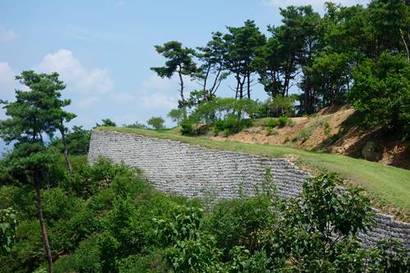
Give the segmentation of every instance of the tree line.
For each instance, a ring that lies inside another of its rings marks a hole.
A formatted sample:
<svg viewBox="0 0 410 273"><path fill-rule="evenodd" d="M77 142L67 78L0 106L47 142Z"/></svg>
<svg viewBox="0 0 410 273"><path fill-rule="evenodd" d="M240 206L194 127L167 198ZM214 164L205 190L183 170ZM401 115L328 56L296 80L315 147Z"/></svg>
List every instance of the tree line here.
<svg viewBox="0 0 410 273"><path fill-rule="evenodd" d="M385 126L397 129L405 135L409 135L410 97L410 6L405 0L372 0L368 6L357 5L348 7L328 2L323 17L310 6L291 6L279 9L283 21L279 26L269 25L265 34L252 20L245 21L243 25L238 27L228 26L225 32L213 32L210 41L204 46L193 48L185 47L181 42L171 41L155 46L157 52L167 59L163 66L150 68L161 77L170 78L175 75L179 81L179 108L191 108L214 99L224 80L228 78L234 79L233 97L237 99L251 99L253 86L260 83L270 98L288 97L296 93L295 111L299 114L311 114L327 106L350 104L363 113L365 124L371 126ZM196 90L186 90L186 79L198 81L201 87Z"/></svg>

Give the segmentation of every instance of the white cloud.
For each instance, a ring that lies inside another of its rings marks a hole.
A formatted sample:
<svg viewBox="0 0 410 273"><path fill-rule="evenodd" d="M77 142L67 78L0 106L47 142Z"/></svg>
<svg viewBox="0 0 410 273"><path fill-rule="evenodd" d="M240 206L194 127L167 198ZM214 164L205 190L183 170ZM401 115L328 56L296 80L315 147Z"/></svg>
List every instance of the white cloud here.
<svg viewBox="0 0 410 273"><path fill-rule="evenodd" d="M164 79L157 76L153 74L149 78L142 82L139 92L141 100L142 106L146 109L164 109L169 110L177 106L178 96L178 83L173 79Z"/></svg>
<svg viewBox="0 0 410 273"><path fill-rule="evenodd" d="M12 100L14 96L14 89L17 85L17 82L14 80L15 74L9 64L5 62L0 62L0 99L7 100ZM2 119L6 117L5 115L5 111L2 109L0 109L0 119Z"/></svg>
<svg viewBox="0 0 410 273"><path fill-rule="evenodd" d="M14 93L14 88L16 87L15 74L11 67L10 66L7 62L0 62L0 93L1 99L11 99Z"/></svg>
<svg viewBox="0 0 410 273"><path fill-rule="evenodd" d="M107 93L113 89L113 82L107 70L99 68L87 68L76 58L70 50L66 49L60 49L55 52L47 54L40 63L38 67L41 71L50 72L58 72L66 83L74 87L73 89L78 91L89 92L96 91L100 93Z"/></svg>
<svg viewBox="0 0 410 273"><path fill-rule="evenodd" d="M0 27L0 43L1 43L9 42L14 40L19 36L11 29L7 29L1 26Z"/></svg>

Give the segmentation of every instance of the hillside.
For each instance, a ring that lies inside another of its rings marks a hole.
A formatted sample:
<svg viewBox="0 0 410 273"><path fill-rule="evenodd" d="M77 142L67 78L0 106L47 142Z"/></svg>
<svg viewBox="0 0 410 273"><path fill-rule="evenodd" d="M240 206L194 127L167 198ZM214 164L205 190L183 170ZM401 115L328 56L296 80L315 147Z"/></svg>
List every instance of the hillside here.
<svg viewBox="0 0 410 273"><path fill-rule="evenodd" d="M215 140L225 140L225 139L247 143L258 144L284 145L311 151L322 151L351 156L357 158L362 158L365 156L372 161L377 161L383 164L395 166L403 168L410 169L410 146L397 137L378 128L364 130L357 122L358 115L352 108L345 107L338 109L327 108L312 116L300 117L291 118L291 126L286 126L281 128L275 127L270 133L265 124L267 119L260 119L255 121L253 126L238 133L227 137L211 137ZM364 156L363 151L366 145L369 147ZM373 148L375 151L368 151Z"/></svg>
<svg viewBox="0 0 410 273"><path fill-rule="evenodd" d="M255 144L243 143L226 139L223 141L216 141L206 137L193 137L183 136L179 134L178 130L164 130L156 131L152 130L110 127L101 127L96 130L107 130L137 134L161 138L176 140L209 148L214 149L224 150L275 157L285 157L290 159L303 168L307 169L312 172L316 172L320 170L325 170L338 173L350 183L363 187L372 199L374 206L393 214L404 220L410 219L410 201L408 197L410 194L410 170L385 165L378 163L336 154L310 151L279 145Z"/></svg>

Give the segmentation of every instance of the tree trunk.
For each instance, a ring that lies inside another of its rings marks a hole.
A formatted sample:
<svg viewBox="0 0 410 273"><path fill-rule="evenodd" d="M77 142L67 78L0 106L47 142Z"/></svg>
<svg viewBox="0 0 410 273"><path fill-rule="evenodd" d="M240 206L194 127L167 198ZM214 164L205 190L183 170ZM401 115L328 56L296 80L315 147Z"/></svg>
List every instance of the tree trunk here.
<svg viewBox="0 0 410 273"><path fill-rule="evenodd" d="M237 82L235 92L235 99L238 99L239 97L240 82L240 78L238 72L235 77Z"/></svg>
<svg viewBox="0 0 410 273"><path fill-rule="evenodd" d="M239 99L243 99L244 83L245 85L246 75L245 77L244 75L243 80L242 79L241 81L239 77L240 82L239 85Z"/></svg>
<svg viewBox="0 0 410 273"><path fill-rule="evenodd" d="M62 140L64 148L64 156L67 167L70 174L72 174L72 167L71 163L69 159L68 153L68 149L66 140L65 135L64 128L62 129L60 129L61 137L62 135Z"/></svg>
<svg viewBox="0 0 410 273"><path fill-rule="evenodd" d="M36 173L35 178L35 184L36 200L37 214L40 225L41 231L41 235L43 243L45 254L47 258L48 266L48 273L53 273L53 263L52 259L51 250L49 243L47 231L43 214L42 206L41 191L41 185L40 180L37 173Z"/></svg>
<svg viewBox="0 0 410 273"><path fill-rule="evenodd" d="M404 44L407 55L407 59L409 63L410 61L410 51L408 46L406 40L405 36L402 30L403 29L399 29L403 43ZM410 38L410 35L409 36Z"/></svg>
<svg viewBox="0 0 410 273"><path fill-rule="evenodd" d="M250 93L250 88L251 90L250 83L250 72L248 72L247 77L247 95L249 100L251 98Z"/></svg>
<svg viewBox="0 0 410 273"><path fill-rule="evenodd" d="M182 75L181 71L178 71L179 78L180 82L180 91L181 101L184 102L185 102L184 94L183 90L184 92L184 84Z"/></svg>

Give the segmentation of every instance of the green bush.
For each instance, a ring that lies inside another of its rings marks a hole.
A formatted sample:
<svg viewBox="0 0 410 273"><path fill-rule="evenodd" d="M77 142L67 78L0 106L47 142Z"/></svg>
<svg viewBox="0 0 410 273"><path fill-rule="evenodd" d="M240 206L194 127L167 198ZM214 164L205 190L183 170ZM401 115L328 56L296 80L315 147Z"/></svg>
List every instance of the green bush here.
<svg viewBox="0 0 410 273"><path fill-rule="evenodd" d="M169 271L168 265L166 264L165 255L161 249L158 249L151 252L146 255L133 255L126 258L122 259L117 262L118 268L118 273L168 273Z"/></svg>
<svg viewBox="0 0 410 273"><path fill-rule="evenodd" d="M294 115L294 105L297 97L293 95L287 96L285 96L279 95L269 99L264 103L261 106L261 115L270 117L268 116L278 117L283 115L287 115L290 116Z"/></svg>
<svg viewBox="0 0 410 273"><path fill-rule="evenodd" d="M271 199L267 196L257 196L257 197L223 201L216 205L209 220L209 225L213 235L215 235L216 241L219 247L224 250L225 258L228 252L236 246L244 246L248 249L253 251L259 248L258 232L274 224L274 216L271 207Z"/></svg>
<svg viewBox="0 0 410 273"><path fill-rule="evenodd" d="M154 128L156 130L164 129L164 122L165 122L163 118L161 117L151 117L147 122L147 124Z"/></svg>
<svg viewBox="0 0 410 273"><path fill-rule="evenodd" d="M215 135L219 134L219 132L223 132L225 136L226 136L237 133L241 131L246 128L250 127L252 125L252 121L249 119L238 119L238 117L234 115L228 115L222 120L218 120L214 125L214 131Z"/></svg>
<svg viewBox="0 0 410 273"><path fill-rule="evenodd" d="M275 118L270 118L266 121L265 125L266 123L266 127L270 128L271 129L272 129L278 126L279 124L279 120Z"/></svg>
<svg viewBox="0 0 410 273"><path fill-rule="evenodd" d="M286 116L280 116L278 119L279 127L283 127L287 125L289 121L289 118Z"/></svg>
<svg viewBox="0 0 410 273"><path fill-rule="evenodd" d="M182 135L193 136L195 136L196 135L195 124L192 120L188 119L185 119L181 122L180 127L181 127L180 131Z"/></svg>
<svg viewBox="0 0 410 273"><path fill-rule="evenodd" d="M174 272L189 273L193 272L204 273L220 272L221 266L219 262L220 250L216 246L214 238L210 236L204 235L196 239L177 241L175 245L171 248L169 248L166 255L168 263Z"/></svg>

